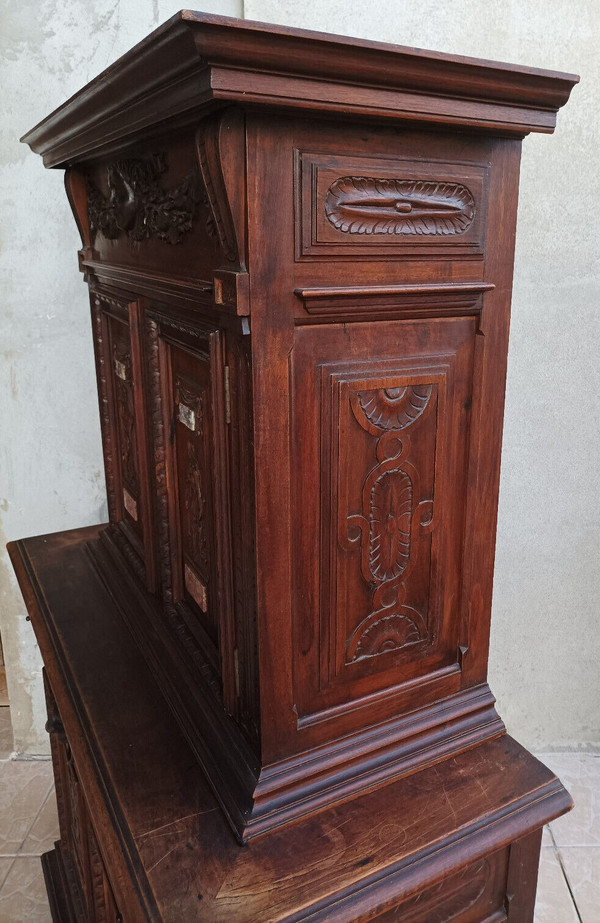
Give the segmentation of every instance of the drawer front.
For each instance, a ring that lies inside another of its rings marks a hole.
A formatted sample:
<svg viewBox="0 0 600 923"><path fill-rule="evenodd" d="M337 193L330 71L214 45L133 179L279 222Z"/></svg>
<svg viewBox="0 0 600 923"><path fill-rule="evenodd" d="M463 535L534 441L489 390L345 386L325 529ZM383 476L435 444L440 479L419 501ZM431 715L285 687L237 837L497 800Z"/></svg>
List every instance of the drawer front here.
<svg viewBox="0 0 600 923"><path fill-rule="evenodd" d="M461 871L450 876L440 883L388 910L374 918L378 923L449 923L500 923L508 919L505 910L508 850L502 850L466 867Z"/></svg>

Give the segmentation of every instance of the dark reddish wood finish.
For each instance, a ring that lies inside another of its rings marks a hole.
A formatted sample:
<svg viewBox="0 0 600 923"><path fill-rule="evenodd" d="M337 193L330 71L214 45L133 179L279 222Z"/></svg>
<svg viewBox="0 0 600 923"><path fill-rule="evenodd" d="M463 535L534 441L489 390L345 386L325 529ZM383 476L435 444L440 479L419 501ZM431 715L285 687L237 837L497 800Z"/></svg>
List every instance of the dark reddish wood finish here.
<svg viewBox="0 0 600 923"><path fill-rule="evenodd" d="M49 723L56 776L61 836L57 849L44 860L57 907L71 907L71 916L57 911L56 922L120 918L100 915L112 899L123 923L147 921L226 923L315 920L330 923L406 920L422 923L453 918L464 923L531 921L541 825L570 808L570 798L554 775L506 735L254 841L240 848L187 744L171 718L162 695L89 555L89 543L99 532L92 528L16 542L9 548L44 659L49 697ZM102 667L112 664L109 683Z"/></svg>
<svg viewBox="0 0 600 923"><path fill-rule="evenodd" d="M486 681L494 546L521 138L529 131L551 131L576 77L181 12L35 128L24 139L52 166L67 167L66 186L82 239L80 265L90 286L111 524L88 543L91 560L157 679L239 840L246 842L328 809L339 810L370 792L443 765L506 734ZM471 902L492 907L509 863L507 856L486 865L486 882ZM464 869L456 867L451 890L462 895Z"/></svg>

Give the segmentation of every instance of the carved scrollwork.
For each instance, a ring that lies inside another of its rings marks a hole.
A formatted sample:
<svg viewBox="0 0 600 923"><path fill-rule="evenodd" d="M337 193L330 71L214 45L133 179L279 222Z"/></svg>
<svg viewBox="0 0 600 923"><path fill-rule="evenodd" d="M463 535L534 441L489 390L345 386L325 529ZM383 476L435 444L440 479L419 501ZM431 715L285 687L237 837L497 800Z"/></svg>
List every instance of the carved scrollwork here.
<svg viewBox="0 0 600 923"><path fill-rule="evenodd" d="M419 476L417 470L407 460L409 439L404 440L404 432L421 417L429 405L433 390L433 384L417 384L350 392L350 403L354 416L363 429L378 437L375 449L377 463L366 475L362 488L362 513L349 515L346 520L346 534L339 537L343 546L350 549L360 546L362 576L372 592L372 612L357 626L347 644L347 661L351 662L402 648L424 640L427 636L427 627L421 613L404 603L406 578L414 563L413 544L422 528L432 529L433 502L420 498Z"/></svg>
<svg viewBox="0 0 600 923"><path fill-rule="evenodd" d="M180 243L184 235L192 229L193 221L200 203L209 204L198 169L192 170L172 189L165 189L161 184L161 177L168 169L163 155L155 155L147 160L119 160L107 167L106 172L107 198L89 178L87 186L89 226L92 238L100 231L106 239L118 239L123 233L136 242L155 238L172 244ZM207 229L214 237L215 231L211 216Z"/></svg>
<svg viewBox="0 0 600 923"><path fill-rule="evenodd" d="M325 212L328 219L335 228L345 233L369 235L373 234L417 236L451 236L463 234L472 224L476 211L474 198L467 187L459 183L346 176L338 179L329 187L325 201Z"/></svg>

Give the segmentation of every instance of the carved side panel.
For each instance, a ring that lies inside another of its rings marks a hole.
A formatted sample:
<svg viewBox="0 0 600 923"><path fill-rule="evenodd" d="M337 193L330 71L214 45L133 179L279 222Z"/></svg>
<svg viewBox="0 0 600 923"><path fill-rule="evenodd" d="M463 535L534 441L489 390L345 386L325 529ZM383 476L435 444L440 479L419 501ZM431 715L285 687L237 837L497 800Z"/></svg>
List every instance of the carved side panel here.
<svg viewBox="0 0 600 923"><path fill-rule="evenodd" d="M84 185L83 220L89 231L89 249L85 256L93 260L95 273L106 273L113 278L121 272L133 272L146 294L150 285L166 283L184 280L196 291L210 282L214 268L222 264L224 256L211 204L203 178L194 137L195 129L190 128L170 134L161 146L150 146L133 157L99 159L85 165L81 180Z"/></svg>
<svg viewBox="0 0 600 923"><path fill-rule="evenodd" d="M170 188L163 186L162 176L167 172L166 156L162 152L145 159L125 159L113 162L106 167L103 178L107 193L103 193L92 179L88 179L87 188L89 229L93 241L99 232L109 241L124 235L135 241L154 239L173 244L180 243L184 235L191 231L201 201L207 202L206 193L197 169L191 171L176 185ZM212 222L207 227L211 234L215 232Z"/></svg>
<svg viewBox="0 0 600 923"><path fill-rule="evenodd" d="M293 398L294 520L297 525L294 549L295 696L301 721L312 725L347 710L349 723L354 701L370 694L389 695L389 715L398 715L392 696L412 697L413 709L426 704L438 681L447 694L460 688L460 646L467 644L463 616L459 609L469 450L469 422L476 323L472 317L297 329L293 356ZM417 692L419 681L428 691ZM331 361L335 355L349 358Z"/></svg>

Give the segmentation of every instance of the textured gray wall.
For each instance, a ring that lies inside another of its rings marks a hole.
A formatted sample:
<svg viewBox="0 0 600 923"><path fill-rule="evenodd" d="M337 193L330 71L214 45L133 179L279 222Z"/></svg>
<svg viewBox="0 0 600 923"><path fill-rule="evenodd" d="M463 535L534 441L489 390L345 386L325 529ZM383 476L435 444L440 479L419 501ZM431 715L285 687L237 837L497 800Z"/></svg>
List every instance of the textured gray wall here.
<svg viewBox="0 0 600 923"><path fill-rule="evenodd" d="M88 300L77 266L78 233L64 192L62 171L45 171L41 159L18 141L19 137L182 6L176 2L132 0L49 0L43 2L0 0L0 78L5 116L0 129L0 199L2 206L0 270L0 631L4 648L16 752L29 755L48 753L39 652L4 547L7 540L94 523L107 518ZM241 0L203 0L203 8L229 15L241 15Z"/></svg>
<svg viewBox="0 0 600 923"><path fill-rule="evenodd" d="M595 109L600 92L600 9L595 0L506 0L487 4L477 0L379 0L370 4L349 0L245 0L245 17L580 73L583 81L560 116L556 136L530 136L524 144L497 554L490 677L509 730L532 747L600 743L600 641L596 626L600 593L598 435L600 414L599 223ZM99 0L14 4L3 0L1 33L3 97L10 116L3 124L0 152L3 215L1 264L2 296L0 325L0 540L77 526L104 518L105 505L87 299L76 265L78 238L62 187L62 174L49 171L16 138L179 8L163 1ZM5 648L16 745L21 753L45 752L39 657L11 571L3 557L0 561L0 628ZM242 0L203 0L203 8L231 15L242 14Z"/></svg>

